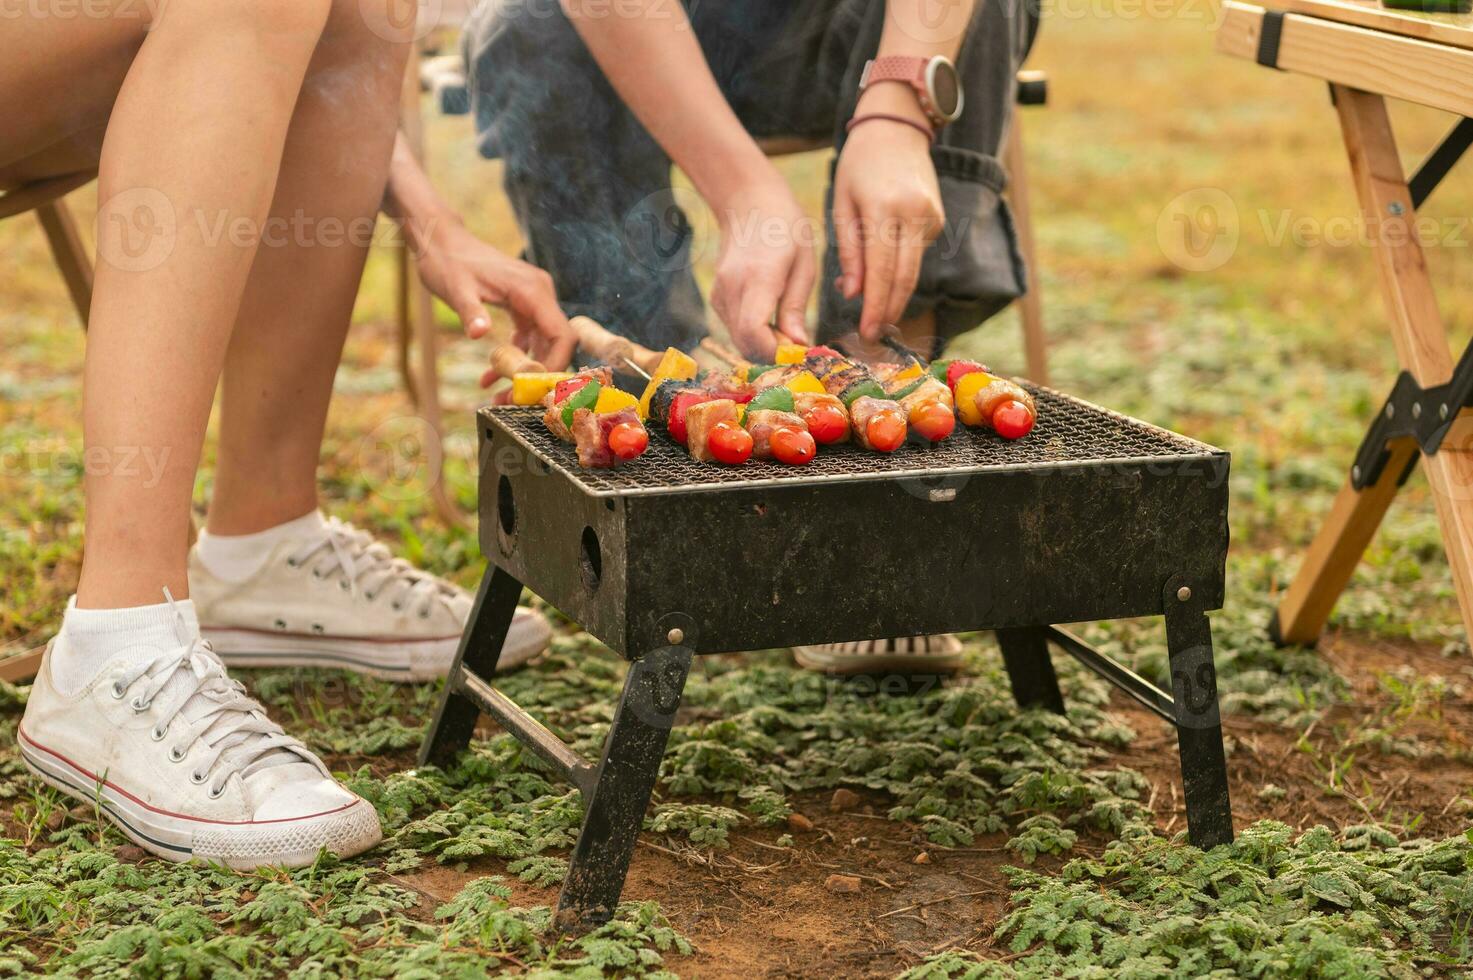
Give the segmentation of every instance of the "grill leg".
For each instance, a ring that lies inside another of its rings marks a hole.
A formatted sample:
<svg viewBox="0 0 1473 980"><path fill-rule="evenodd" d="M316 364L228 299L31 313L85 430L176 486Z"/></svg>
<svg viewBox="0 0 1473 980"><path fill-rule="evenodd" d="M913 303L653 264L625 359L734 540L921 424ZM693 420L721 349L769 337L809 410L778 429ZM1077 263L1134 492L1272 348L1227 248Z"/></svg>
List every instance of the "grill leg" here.
<svg viewBox="0 0 1473 980"><path fill-rule="evenodd" d="M521 594L522 586L513 576L491 564L483 577L434 719L420 753L420 765L444 766L469 744L480 710L472 701L454 690L454 680L463 669L488 680L494 672Z"/></svg>
<svg viewBox="0 0 1473 980"><path fill-rule="evenodd" d="M560 897L555 922L561 930L576 931L605 922L615 913L633 851L654 786L691 663L692 651L686 647L662 647L631 663L598 770L596 787L586 797L585 817Z"/></svg>
<svg viewBox="0 0 1473 980"><path fill-rule="evenodd" d="M1060 714L1065 713L1065 707L1049 652L1044 628L1029 628L997 629L996 634L1015 699L1021 707L1041 707Z"/></svg>
<svg viewBox="0 0 1473 980"><path fill-rule="evenodd" d="M1218 702L1210 624L1199 599L1180 578L1169 581L1164 594L1166 626L1189 840L1197 847L1207 849L1234 840L1226 764Z"/></svg>

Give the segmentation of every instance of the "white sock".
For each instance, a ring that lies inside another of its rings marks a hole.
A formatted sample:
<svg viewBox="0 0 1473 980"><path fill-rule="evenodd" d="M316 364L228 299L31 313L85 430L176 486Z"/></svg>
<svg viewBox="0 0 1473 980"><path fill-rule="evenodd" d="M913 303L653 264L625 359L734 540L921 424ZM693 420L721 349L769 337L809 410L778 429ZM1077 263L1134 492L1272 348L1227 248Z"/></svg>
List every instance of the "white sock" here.
<svg viewBox="0 0 1473 980"><path fill-rule="evenodd" d="M320 510L315 510L303 516L253 534L224 536L201 531L195 546L199 560L211 574L227 582L241 582L251 577L263 567L278 544L285 540L304 539L326 535L326 522Z"/></svg>
<svg viewBox="0 0 1473 980"><path fill-rule="evenodd" d="M49 667L53 685L62 695L73 696L93 680L108 662L124 656L138 662L150 661L164 651L178 648L199 635L199 628L192 600L187 599L153 605L112 609L78 609L74 596L69 602L49 660Z"/></svg>

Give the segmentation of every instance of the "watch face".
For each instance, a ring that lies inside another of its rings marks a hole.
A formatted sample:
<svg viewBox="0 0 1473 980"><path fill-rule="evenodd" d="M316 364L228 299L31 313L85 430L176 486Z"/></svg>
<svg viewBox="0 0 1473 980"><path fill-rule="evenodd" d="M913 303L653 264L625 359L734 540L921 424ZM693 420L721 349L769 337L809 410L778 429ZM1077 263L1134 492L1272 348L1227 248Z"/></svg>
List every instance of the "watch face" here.
<svg viewBox="0 0 1473 980"><path fill-rule="evenodd" d="M953 64L942 56L931 59L926 71L929 94L938 114L947 121L953 120L961 113L962 97L958 74Z"/></svg>

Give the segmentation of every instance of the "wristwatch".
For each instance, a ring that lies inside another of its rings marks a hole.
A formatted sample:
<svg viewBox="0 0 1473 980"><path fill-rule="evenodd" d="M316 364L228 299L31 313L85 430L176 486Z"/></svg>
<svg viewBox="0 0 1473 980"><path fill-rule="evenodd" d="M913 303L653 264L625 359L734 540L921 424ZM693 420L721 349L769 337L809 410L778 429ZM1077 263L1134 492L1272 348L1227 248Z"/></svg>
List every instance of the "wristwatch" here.
<svg viewBox="0 0 1473 980"><path fill-rule="evenodd" d="M862 94L869 86L879 82L899 82L910 85L916 92L922 109L934 128L938 130L960 116L964 100L958 73L953 63L946 57L939 55L929 58L913 56L889 56L867 61L860 78L859 89Z"/></svg>

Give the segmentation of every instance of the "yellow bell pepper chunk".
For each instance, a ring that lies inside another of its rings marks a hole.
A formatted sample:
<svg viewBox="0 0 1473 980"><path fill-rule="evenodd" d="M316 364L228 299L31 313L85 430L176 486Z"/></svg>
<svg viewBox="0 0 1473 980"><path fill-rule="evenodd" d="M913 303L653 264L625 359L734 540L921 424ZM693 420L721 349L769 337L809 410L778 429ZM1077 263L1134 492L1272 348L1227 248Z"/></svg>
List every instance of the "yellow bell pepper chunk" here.
<svg viewBox="0 0 1473 980"><path fill-rule="evenodd" d="M918 378L924 373L922 368L919 364L913 363L911 366L895 374L892 379L894 381L906 381Z"/></svg>
<svg viewBox="0 0 1473 980"><path fill-rule="evenodd" d="M779 365L798 364L803 362L807 356L807 347L797 344L783 343L778 345L774 363Z"/></svg>
<svg viewBox="0 0 1473 980"><path fill-rule="evenodd" d="M976 371L960 377L953 388L956 409L962 422L970 426L980 426L983 420L976 404L976 395L985 387L997 379L986 372Z"/></svg>
<svg viewBox="0 0 1473 980"><path fill-rule="evenodd" d="M787 382L786 387L795 394L808 392L815 393L824 393L826 390L822 382L811 372L805 370L801 372Z"/></svg>
<svg viewBox="0 0 1473 980"><path fill-rule="evenodd" d="M669 347L664 354L638 402L638 413L643 420L648 418L651 399L655 391L662 382L668 380L690 380L695 378L698 372L698 365L691 357L674 347Z"/></svg>
<svg viewBox="0 0 1473 980"><path fill-rule="evenodd" d="M615 412L630 408L637 408L638 401L633 395L612 386L603 386L594 405L595 414L603 414Z"/></svg>
<svg viewBox="0 0 1473 980"><path fill-rule="evenodd" d="M558 383L571 377L571 373L561 372L538 372L534 373L519 373L512 377L512 403L516 405L537 405Z"/></svg>

